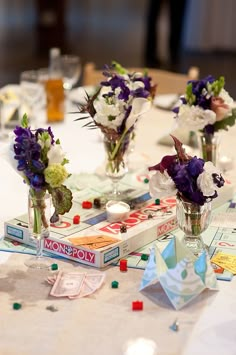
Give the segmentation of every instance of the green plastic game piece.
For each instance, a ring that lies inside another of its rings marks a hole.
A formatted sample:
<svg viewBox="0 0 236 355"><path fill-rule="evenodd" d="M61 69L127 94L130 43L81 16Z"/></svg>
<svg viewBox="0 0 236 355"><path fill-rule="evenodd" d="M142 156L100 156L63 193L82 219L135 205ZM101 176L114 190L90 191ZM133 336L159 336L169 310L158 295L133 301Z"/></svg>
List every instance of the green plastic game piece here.
<svg viewBox="0 0 236 355"><path fill-rule="evenodd" d="M57 270L58 270L58 265L55 263L51 265L51 270L54 270L52 271Z"/></svg>
<svg viewBox="0 0 236 355"><path fill-rule="evenodd" d="M118 288L119 284L118 281L112 281L111 286L113 288Z"/></svg>
<svg viewBox="0 0 236 355"><path fill-rule="evenodd" d="M155 199L155 205L160 205L160 199L156 198L158 199Z"/></svg>
<svg viewBox="0 0 236 355"><path fill-rule="evenodd" d="M149 179L147 178L146 178L142 181L145 183L149 183Z"/></svg>
<svg viewBox="0 0 236 355"><path fill-rule="evenodd" d="M14 304L13 302L13 308L14 310L18 310L21 309L22 305L19 303L15 302Z"/></svg>
<svg viewBox="0 0 236 355"><path fill-rule="evenodd" d="M147 254L142 254L141 256L141 260L147 261L149 257Z"/></svg>

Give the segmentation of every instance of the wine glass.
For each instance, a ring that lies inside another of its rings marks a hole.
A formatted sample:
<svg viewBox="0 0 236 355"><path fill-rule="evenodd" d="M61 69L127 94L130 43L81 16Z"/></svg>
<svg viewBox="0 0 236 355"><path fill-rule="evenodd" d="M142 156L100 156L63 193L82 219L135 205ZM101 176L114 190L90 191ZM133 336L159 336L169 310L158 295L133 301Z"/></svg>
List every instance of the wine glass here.
<svg viewBox="0 0 236 355"><path fill-rule="evenodd" d="M71 90L79 80L81 73L81 62L79 57L75 55L70 55L66 54L68 55L63 55L61 58L62 69L63 77L63 86L65 90L67 92Z"/></svg>
<svg viewBox="0 0 236 355"><path fill-rule="evenodd" d="M22 103L26 105L29 109L28 114L31 119L31 123L35 124L36 119L35 112L35 108L39 105L41 104L41 99L43 95L43 88L41 84L39 83L38 78L38 72L35 70L29 70L27 71L23 71L20 75L20 81L21 95Z"/></svg>
<svg viewBox="0 0 236 355"><path fill-rule="evenodd" d="M112 184L111 189L108 193L108 198L115 201L120 200L124 197L122 192L119 189L119 183L121 179L125 176L128 171L125 160L125 155L127 151L129 143L129 133L124 139L118 138L111 135L104 135L104 140L105 156L106 160L105 165L105 170L106 176L110 178Z"/></svg>
<svg viewBox="0 0 236 355"><path fill-rule="evenodd" d="M19 101L17 97L9 91L9 93L7 92L0 92L0 138L1 140L8 139L9 137L9 130L12 130L19 122Z"/></svg>

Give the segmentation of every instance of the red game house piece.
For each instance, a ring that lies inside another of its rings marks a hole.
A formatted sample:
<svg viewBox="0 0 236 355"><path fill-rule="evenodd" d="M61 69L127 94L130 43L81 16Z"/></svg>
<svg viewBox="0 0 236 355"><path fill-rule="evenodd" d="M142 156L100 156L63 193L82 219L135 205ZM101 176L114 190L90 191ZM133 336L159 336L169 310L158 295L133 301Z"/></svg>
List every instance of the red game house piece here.
<svg viewBox="0 0 236 355"><path fill-rule="evenodd" d="M120 271L127 271L127 260L125 259L121 259L120 262Z"/></svg>
<svg viewBox="0 0 236 355"><path fill-rule="evenodd" d="M132 309L133 311L138 310L143 310L143 303L144 302L140 301L136 300L138 301L133 301L132 304Z"/></svg>

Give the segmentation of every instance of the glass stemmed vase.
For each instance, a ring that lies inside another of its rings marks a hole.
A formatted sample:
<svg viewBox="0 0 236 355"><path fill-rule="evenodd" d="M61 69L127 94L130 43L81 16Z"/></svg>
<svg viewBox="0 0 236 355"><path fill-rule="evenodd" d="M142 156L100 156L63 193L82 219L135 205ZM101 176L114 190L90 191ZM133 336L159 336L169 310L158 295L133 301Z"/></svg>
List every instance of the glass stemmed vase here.
<svg viewBox="0 0 236 355"><path fill-rule="evenodd" d="M44 239L49 236L50 221L51 211L51 198L49 194L44 191L36 191L30 188L28 198L28 216L29 232L30 236L36 243L36 255L26 260L25 265L31 268L38 269L44 269L49 267L52 263L50 258L44 257L43 254Z"/></svg>
<svg viewBox="0 0 236 355"><path fill-rule="evenodd" d="M126 165L125 156L127 152L130 140L130 134L127 133L124 137L120 137L117 135L104 135L104 143L106 156L105 169L106 175L110 178L112 183L112 187L108 194L108 198L112 200L118 200L122 199L122 194L119 188L119 182L125 175L129 171Z"/></svg>
<svg viewBox="0 0 236 355"><path fill-rule="evenodd" d="M184 233L183 243L192 251L194 255L199 256L203 251L207 249L207 248L203 241L201 234L203 232L208 228L210 222L211 212L211 204L212 203L208 202L203 205L198 204L184 201L179 197L177 195L176 202L176 215L178 226Z"/></svg>
<svg viewBox="0 0 236 355"><path fill-rule="evenodd" d="M200 155L205 161L210 161L216 166L218 165L219 153L220 140L220 136L218 132L213 134L203 132L205 133L199 133L198 136Z"/></svg>

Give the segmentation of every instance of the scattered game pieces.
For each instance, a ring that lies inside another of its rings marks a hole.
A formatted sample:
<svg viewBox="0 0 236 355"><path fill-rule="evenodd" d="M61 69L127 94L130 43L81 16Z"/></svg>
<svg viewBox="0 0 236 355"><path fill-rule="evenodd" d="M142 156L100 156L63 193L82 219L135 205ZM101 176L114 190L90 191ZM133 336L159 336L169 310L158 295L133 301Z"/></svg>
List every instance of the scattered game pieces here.
<svg viewBox="0 0 236 355"><path fill-rule="evenodd" d="M54 270L58 270L58 264L54 263L51 265L51 270L56 271Z"/></svg>
<svg viewBox="0 0 236 355"><path fill-rule="evenodd" d="M174 324L171 324L169 328L174 331L177 332L179 329L179 323L177 319L172 323Z"/></svg>
<svg viewBox="0 0 236 355"><path fill-rule="evenodd" d="M19 303L15 302L14 304L13 302L13 308L14 310L18 310L22 308L22 305Z"/></svg>
<svg viewBox="0 0 236 355"><path fill-rule="evenodd" d="M149 257L149 255L147 254L142 254L141 256L141 260L147 261Z"/></svg>
<svg viewBox="0 0 236 355"><path fill-rule="evenodd" d="M132 310L134 311L139 310L143 310L143 302L141 301L133 301L132 304Z"/></svg>
<svg viewBox="0 0 236 355"><path fill-rule="evenodd" d="M80 216L79 215L75 215L73 218L73 224L79 224L80 222Z"/></svg>
<svg viewBox="0 0 236 355"><path fill-rule="evenodd" d="M87 209L93 208L92 207L92 202L88 201L83 201L82 204L82 208Z"/></svg>
<svg viewBox="0 0 236 355"><path fill-rule="evenodd" d="M120 227L120 233L126 233L127 232L127 228L125 224L122 224Z"/></svg>
<svg viewBox="0 0 236 355"><path fill-rule="evenodd" d="M142 181L146 184L149 183L149 179L147 178L146 178Z"/></svg>
<svg viewBox="0 0 236 355"><path fill-rule="evenodd" d="M101 202L100 198L95 198L93 202L94 207L96 208L100 208L101 206Z"/></svg>
<svg viewBox="0 0 236 355"><path fill-rule="evenodd" d="M121 259L120 262L120 271L127 271L127 260L125 259Z"/></svg>
<svg viewBox="0 0 236 355"><path fill-rule="evenodd" d="M132 208L132 210L135 209L136 206L135 203L131 202L127 203L129 204L131 210Z"/></svg>
<svg viewBox="0 0 236 355"><path fill-rule="evenodd" d="M58 310L58 308L53 305L49 305L51 306L47 306L46 309L47 310L51 311L52 312L57 312Z"/></svg>
<svg viewBox="0 0 236 355"><path fill-rule="evenodd" d="M118 288L119 284L119 282L114 280L113 282L112 280L111 287L114 288Z"/></svg>
<svg viewBox="0 0 236 355"><path fill-rule="evenodd" d="M160 199L158 198L156 199L155 200L155 205L160 205Z"/></svg>

